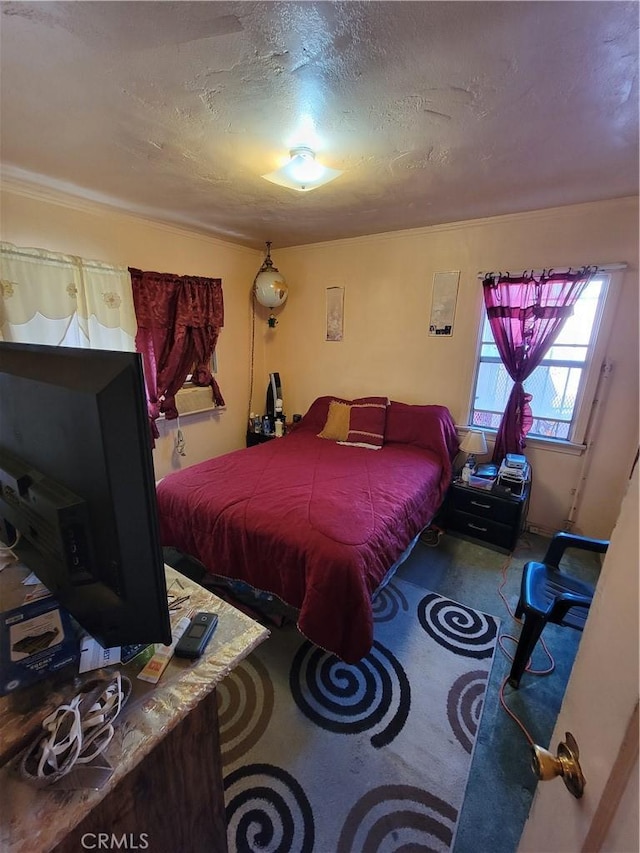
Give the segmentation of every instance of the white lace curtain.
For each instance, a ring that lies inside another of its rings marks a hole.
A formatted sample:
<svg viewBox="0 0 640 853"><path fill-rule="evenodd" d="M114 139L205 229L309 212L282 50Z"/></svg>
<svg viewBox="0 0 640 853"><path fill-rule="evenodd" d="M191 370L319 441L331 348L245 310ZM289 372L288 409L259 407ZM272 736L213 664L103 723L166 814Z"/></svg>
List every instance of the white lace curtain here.
<svg viewBox="0 0 640 853"><path fill-rule="evenodd" d="M0 340L99 349L135 351L135 337L137 328L130 275L126 267L116 267L100 262L38 249L17 247L7 243L0 243Z"/></svg>

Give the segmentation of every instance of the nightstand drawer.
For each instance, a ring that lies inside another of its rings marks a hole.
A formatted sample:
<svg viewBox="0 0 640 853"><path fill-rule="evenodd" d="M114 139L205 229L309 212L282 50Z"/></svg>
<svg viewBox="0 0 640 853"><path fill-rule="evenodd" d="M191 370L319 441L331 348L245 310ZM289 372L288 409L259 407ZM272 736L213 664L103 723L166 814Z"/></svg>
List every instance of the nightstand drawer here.
<svg viewBox="0 0 640 853"><path fill-rule="evenodd" d="M464 534L508 550L512 550L519 531L512 525L503 524L487 518L482 518L475 514L471 515L454 509L448 517L448 523L450 528Z"/></svg>
<svg viewBox="0 0 640 853"><path fill-rule="evenodd" d="M518 500L504 499L480 490L473 491L469 489L453 488L451 496L454 510L497 522L507 525L517 524L522 507L522 502Z"/></svg>

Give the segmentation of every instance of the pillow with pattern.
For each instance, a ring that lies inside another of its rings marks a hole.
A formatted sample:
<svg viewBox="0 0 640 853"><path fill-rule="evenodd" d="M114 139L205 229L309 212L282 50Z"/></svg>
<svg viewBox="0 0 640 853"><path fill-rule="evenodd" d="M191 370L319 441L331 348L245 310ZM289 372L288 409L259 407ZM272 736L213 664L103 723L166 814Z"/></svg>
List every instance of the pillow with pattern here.
<svg viewBox="0 0 640 853"><path fill-rule="evenodd" d="M387 409L389 402L387 397L366 397L353 400L350 407L349 427L347 437L339 443L379 450L383 446L384 439Z"/></svg>

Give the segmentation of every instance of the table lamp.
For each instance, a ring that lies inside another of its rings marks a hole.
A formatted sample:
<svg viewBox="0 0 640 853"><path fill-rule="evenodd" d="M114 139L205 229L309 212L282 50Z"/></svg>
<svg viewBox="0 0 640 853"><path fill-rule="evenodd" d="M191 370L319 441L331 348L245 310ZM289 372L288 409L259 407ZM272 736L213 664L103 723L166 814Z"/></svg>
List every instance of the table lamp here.
<svg viewBox="0 0 640 853"><path fill-rule="evenodd" d="M471 462L475 470L476 462L476 455L486 454L488 450L487 444L484 432L480 431L473 431L469 430L460 444L460 450L467 453L467 463Z"/></svg>

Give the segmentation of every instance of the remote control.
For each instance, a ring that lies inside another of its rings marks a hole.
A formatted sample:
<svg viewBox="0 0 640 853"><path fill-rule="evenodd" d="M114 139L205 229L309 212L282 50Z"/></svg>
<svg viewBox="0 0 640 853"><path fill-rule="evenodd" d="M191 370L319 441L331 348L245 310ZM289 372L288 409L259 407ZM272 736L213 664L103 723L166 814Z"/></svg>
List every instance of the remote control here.
<svg viewBox="0 0 640 853"><path fill-rule="evenodd" d="M210 639L214 632L218 622L218 618L217 614L204 612L199 612L193 618L190 624L178 642L173 653L178 657L194 659L201 657Z"/></svg>

